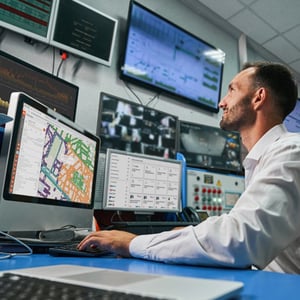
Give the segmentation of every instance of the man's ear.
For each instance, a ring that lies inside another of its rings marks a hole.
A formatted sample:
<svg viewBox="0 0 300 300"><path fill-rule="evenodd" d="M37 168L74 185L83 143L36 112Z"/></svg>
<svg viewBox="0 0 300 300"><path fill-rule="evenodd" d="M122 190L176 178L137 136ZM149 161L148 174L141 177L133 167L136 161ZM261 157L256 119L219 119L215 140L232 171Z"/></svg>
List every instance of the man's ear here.
<svg viewBox="0 0 300 300"><path fill-rule="evenodd" d="M267 97L267 90L263 87L259 87L261 88L257 89L254 95L253 100L253 105L254 109L259 110L261 109L265 102Z"/></svg>

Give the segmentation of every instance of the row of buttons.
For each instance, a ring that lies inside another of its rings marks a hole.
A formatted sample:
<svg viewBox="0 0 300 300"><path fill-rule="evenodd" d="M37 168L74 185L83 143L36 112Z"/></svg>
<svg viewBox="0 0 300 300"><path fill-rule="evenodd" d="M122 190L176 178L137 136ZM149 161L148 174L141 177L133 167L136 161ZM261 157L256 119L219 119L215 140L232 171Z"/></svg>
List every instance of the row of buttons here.
<svg viewBox="0 0 300 300"><path fill-rule="evenodd" d="M195 208L207 211L210 215L220 215L223 209L222 203L223 203L222 195L222 191L220 188L214 187L212 188L203 186L201 189L201 194L199 193L200 191L200 187L195 185L194 190L194 196Z"/></svg>

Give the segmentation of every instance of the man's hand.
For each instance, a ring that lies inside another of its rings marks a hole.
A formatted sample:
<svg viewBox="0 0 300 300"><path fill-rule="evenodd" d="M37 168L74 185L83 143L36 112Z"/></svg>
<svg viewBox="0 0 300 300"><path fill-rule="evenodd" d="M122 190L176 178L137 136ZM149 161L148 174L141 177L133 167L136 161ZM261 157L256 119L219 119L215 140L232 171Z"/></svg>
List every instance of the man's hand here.
<svg viewBox="0 0 300 300"><path fill-rule="evenodd" d="M78 248L79 250L88 251L92 249L95 250L98 248L100 249L104 249L117 254L124 257L130 257L129 247L130 243L137 235L128 232L115 230L107 231L103 231L98 231L92 233L86 237L79 243Z"/></svg>

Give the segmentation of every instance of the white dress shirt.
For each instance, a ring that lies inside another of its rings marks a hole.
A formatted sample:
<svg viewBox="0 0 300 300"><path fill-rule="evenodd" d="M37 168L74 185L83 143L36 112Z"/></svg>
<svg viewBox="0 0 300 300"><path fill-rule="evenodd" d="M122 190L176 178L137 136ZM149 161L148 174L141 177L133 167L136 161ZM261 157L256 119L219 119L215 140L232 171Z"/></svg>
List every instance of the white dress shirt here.
<svg viewBox="0 0 300 300"><path fill-rule="evenodd" d="M178 263L198 265L243 268L255 266L261 269L265 269L281 272L300 273L300 135L288 133L283 125L277 125L270 130L258 141L245 158L244 163L246 188L230 213L219 216L213 216L196 226L189 226L182 229L154 234L137 236L130 244L130 252L133 257L161 261L169 263Z"/></svg>

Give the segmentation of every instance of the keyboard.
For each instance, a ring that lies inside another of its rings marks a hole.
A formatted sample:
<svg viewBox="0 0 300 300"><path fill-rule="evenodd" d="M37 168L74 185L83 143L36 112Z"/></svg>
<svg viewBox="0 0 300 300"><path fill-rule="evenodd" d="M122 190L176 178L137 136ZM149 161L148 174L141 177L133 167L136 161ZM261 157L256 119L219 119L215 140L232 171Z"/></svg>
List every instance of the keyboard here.
<svg viewBox="0 0 300 300"><path fill-rule="evenodd" d="M49 254L53 256L69 256L88 257L97 257L107 255L112 253L108 251L103 249L96 249L93 251L82 251L77 249L77 247L78 243L71 243L73 244L68 244L62 245L57 247L49 248Z"/></svg>
<svg viewBox="0 0 300 300"><path fill-rule="evenodd" d="M29 299L42 300L59 300L57 299L74 300L104 299L109 300L117 299L124 300L138 300L140 299L147 300L158 299L151 297L145 297L140 295L120 292L96 288L87 287L83 286L49 280L10 273L4 273L0 278L0 299L3 300Z"/></svg>

